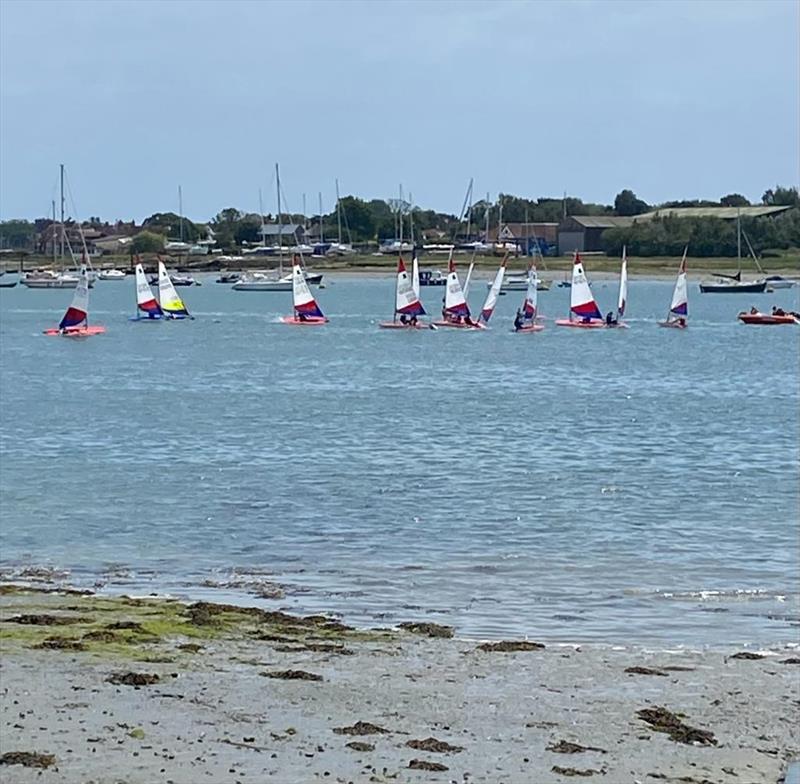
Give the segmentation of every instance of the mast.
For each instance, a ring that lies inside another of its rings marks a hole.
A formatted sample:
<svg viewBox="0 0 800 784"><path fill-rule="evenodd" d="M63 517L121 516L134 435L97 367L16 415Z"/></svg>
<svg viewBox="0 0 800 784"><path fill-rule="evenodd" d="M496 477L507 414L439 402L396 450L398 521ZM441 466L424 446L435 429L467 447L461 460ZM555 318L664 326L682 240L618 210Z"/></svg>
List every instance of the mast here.
<svg viewBox="0 0 800 784"><path fill-rule="evenodd" d="M409 201L410 205L409 210L409 221L410 239L412 259L415 251L414 239L413 220L413 198L411 193L409 191Z"/></svg>
<svg viewBox="0 0 800 784"><path fill-rule="evenodd" d="M259 196L259 206L261 226L262 242L262 247L266 247L266 236L264 218L263 204L262 197L262 192L260 187L258 192Z"/></svg>
<svg viewBox="0 0 800 784"><path fill-rule="evenodd" d="M473 184L471 178L470 182L469 193L469 203L467 213L466 242L469 242L471 234L472 202L473 195L472 190Z"/></svg>
<svg viewBox="0 0 800 784"><path fill-rule="evenodd" d="M307 217L306 198L306 194L304 193L302 194L303 214L303 224L304 242L307 242Z"/></svg>
<svg viewBox="0 0 800 784"><path fill-rule="evenodd" d="M180 241L183 242L184 240L184 223L183 218L182 195L182 189L180 185L178 187L179 213L180 223Z"/></svg>
<svg viewBox="0 0 800 784"><path fill-rule="evenodd" d="M487 191L486 197L485 218L485 237L484 241L487 245L489 242L490 220L490 209L489 205L490 201L490 195Z"/></svg>
<svg viewBox="0 0 800 784"><path fill-rule="evenodd" d="M403 226L403 194L402 183L399 186L399 201L398 208L399 230L399 248L398 252L402 254Z"/></svg>
<svg viewBox="0 0 800 784"><path fill-rule="evenodd" d="M56 212L56 204L55 200L52 200L52 230L51 234L53 262L54 268L56 264L57 253Z"/></svg>
<svg viewBox="0 0 800 784"><path fill-rule="evenodd" d="M283 274L283 265L282 242L281 206L280 179L278 162L275 164L277 197L277 204L278 214L277 212L278 226L279 254L279 273L282 278Z"/></svg>
<svg viewBox="0 0 800 784"><path fill-rule="evenodd" d="M337 225L337 243L340 247L342 242L341 225L341 212L340 197L338 179L339 178L335 179L336 201Z"/></svg>
<svg viewBox="0 0 800 784"><path fill-rule="evenodd" d="M64 248L65 240L65 208L64 185L64 165L63 162L60 166L60 258L63 267Z"/></svg>
<svg viewBox="0 0 800 784"><path fill-rule="evenodd" d="M739 275L741 272L741 229L740 212L740 208L737 208L737 268Z"/></svg>

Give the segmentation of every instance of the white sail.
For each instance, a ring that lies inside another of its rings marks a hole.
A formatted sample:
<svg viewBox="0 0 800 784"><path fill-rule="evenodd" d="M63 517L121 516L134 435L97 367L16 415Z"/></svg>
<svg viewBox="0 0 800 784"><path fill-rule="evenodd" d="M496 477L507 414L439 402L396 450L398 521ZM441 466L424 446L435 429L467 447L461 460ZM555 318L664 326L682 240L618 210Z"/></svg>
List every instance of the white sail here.
<svg viewBox="0 0 800 784"><path fill-rule="evenodd" d="M188 315L188 311L174 286L163 262L159 260L158 265L158 277L159 299L161 308L164 312L172 314L181 314Z"/></svg>
<svg viewBox="0 0 800 784"><path fill-rule="evenodd" d="M300 261L299 256L295 256L293 260L292 285L293 301L294 310L299 314L309 316L322 318L323 314L312 294L306 281L305 276Z"/></svg>
<svg viewBox="0 0 800 784"><path fill-rule="evenodd" d="M528 271L528 280L526 294L523 306L523 316L527 319L534 320L538 314L538 274L535 266L532 263Z"/></svg>
<svg viewBox="0 0 800 784"><path fill-rule="evenodd" d="M470 285L471 277L475 263L476 262L472 261L469 266L464 285L463 290L464 298L467 299Z"/></svg>
<svg viewBox="0 0 800 784"><path fill-rule="evenodd" d="M398 256L398 265L396 287L396 300L395 309L396 313L402 313L408 315L421 315L425 312L414 289L405 266L402 256Z"/></svg>
<svg viewBox="0 0 800 784"><path fill-rule="evenodd" d="M74 327L78 327L88 321L89 288L87 268L83 266L80 271L79 279L75 289L71 304L70 304L59 325L59 329L63 330Z"/></svg>
<svg viewBox="0 0 800 784"><path fill-rule="evenodd" d="M576 252L574 257L571 294L571 301L570 308L573 313L585 319L587 318L600 319L602 316L592 294L579 254Z"/></svg>
<svg viewBox="0 0 800 784"><path fill-rule="evenodd" d="M684 251L672 298L670 309L670 315L686 317L688 314L688 295L686 265L687 247Z"/></svg>
<svg viewBox="0 0 800 784"><path fill-rule="evenodd" d="M413 256L412 267L412 284L415 295L419 300L420 292L419 263L416 254Z"/></svg>
<svg viewBox="0 0 800 784"><path fill-rule="evenodd" d="M488 323L490 319L497 302L505 275L507 258L505 257L497 271L482 308L480 316L483 321Z"/></svg>
<svg viewBox="0 0 800 784"><path fill-rule="evenodd" d="M459 281L454 262L450 259L449 268L446 284L445 305L445 310L449 313L456 315L468 315L469 311L464 294Z"/></svg>
<svg viewBox="0 0 800 784"><path fill-rule="evenodd" d="M627 263L626 248L623 247L619 289L618 305L617 314L620 320L624 315L627 302Z"/></svg>
<svg viewBox="0 0 800 784"><path fill-rule="evenodd" d="M141 263L137 263L135 267L135 279L137 303L137 308L148 313L160 313L161 310L157 301L154 296L146 277Z"/></svg>

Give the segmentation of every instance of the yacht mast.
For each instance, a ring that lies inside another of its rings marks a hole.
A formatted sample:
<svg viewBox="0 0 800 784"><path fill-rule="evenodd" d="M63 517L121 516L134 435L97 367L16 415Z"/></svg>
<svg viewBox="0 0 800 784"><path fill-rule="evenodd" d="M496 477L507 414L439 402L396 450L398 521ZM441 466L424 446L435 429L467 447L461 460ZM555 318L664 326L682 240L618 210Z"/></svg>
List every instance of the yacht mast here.
<svg viewBox="0 0 800 784"><path fill-rule="evenodd" d="M52 200L52 230L51 234L53 262L54 268L56 264L58 246L57 245L57 235L56 208L56 204L55 200Z"/></svg>
<svg viewBox="0 0 800 784"><path fill-rule="evenodd" d="M262 247L266 247L266 236L264 218L263 204L262 195L262 191L260 187L258 192L259 196L259 208L261 227L262 243Z"/></svg>
<svg viewBox="0 0 800 784"><path fill-rule="evenodd" d="M737 208L737 268L739 275L741 272L741 233L740 208Z"/></svg>
<svg viewBox="0 0 800 784"><path fill-rule="evenodd" d="M182 195L182 189L180 185L178 187L179 213L180 223L180 241L183 242L184 240L184 222L183 218Z"/></svg>
<svg viewBox="0 0 800 784"><path fill-rule="evenodd" d="M322 196L321 192L318 192L319 206L319 220L320 240L320 244L324 243L324 238L323 215Z"/></svg>
<svg viewBox="0 0 800 784"><path fill-rule="evenodd" d="M415 248L414 239L413 216L413 196L409 191L409 228L410 234L411 254L413 258Z"/></svg>
<svg viewBox="0 0 800 784"><path fill-rule="evenodd" d="M63 266L65 238L65 208L64 185L64 165L63 162L60 166L60 258Z"/></svg>
<svg viewBox="0 0 800 784"><path fill-rule="evenodd" d="M399 191L398 215L399 223L399 253L402 253L403 229L403 193L402 184L399 184Z"/></svg>
<svg viewBox="0 0 800 784"><path fill-rule="evenodd" d="M337 235L338 233L337 242L340 247L342 242L341 225L341 214L340 195L339 188L338 179L335 180L337 207L336 206L337 214Z"/></svg>
<svg viewBox="0 0 800 784"><path fill-rule="evenodd" d="M278 223L279 257L279 273L282 278L283 276L283 265L282 242L281 206L281 198L280 185L279 168L278 163L275 164L277 193Z"/></svg>

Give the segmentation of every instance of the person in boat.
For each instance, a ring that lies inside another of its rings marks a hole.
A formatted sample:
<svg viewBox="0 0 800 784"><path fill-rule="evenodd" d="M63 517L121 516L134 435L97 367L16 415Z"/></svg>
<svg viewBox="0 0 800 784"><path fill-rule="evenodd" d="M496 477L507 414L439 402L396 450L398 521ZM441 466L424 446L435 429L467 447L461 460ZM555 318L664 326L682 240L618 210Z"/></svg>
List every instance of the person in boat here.
<svg viewBox="0 0 800 784"><path fill-rule="evenodd" d="M587 324L591 323L592 319L588 316L585 316L581 318L581 323Z"/></svg>
<svg viewBox="0 0 800 784"><path fill-rule="evenodd" d="M685 327L687 323L686 317L680 316L676 319L677 324L681 327Z"/></svg>
<svg viewBox="0 0 800 784"><path fill-rule="evenodd" d="M472 326L475 324L474 323L469 315L465 315L467 316L464 316L463 321L466 325Z"/></svg>
<svg viewBox="0 0 800 784"><path fill-rule="evenodd" d="M614 317L611 311L606 314L605 321L607 326L614 326L619 322Z"/></svg>
<svg viewBox="0 0 800 784"><path fill-rule="evenodd" d="M416 326L418 322L417 314L413 314L415 315L412 315L408 322L410 326Z"/></svg>
<svg viewBox="0 0 800 784"><path fill-rule="evenodd" d="M519 308L516 313L514 321L514 325L515 331L519 331L523 325L523 319L522 314Z"/></svg>
<svg viewBox="0 0 800 784"><path fill-rule="evenodd" d="M781 308L774 306L773 305L772 314L774 316L785 316L787 315L785 311Z"/></svg>
<svg viewBox="0 0 800 784"><path fill-rule="evenodd" d="M750 310L750 314L754 315L759 313L757 312L759 312L755 306L752 306Z"/></svg>
<svg viewBox="0 0 800 784"><path fill-rule="evenodd" d="M401 324L406 325L408 322L407 318L405 313L401 313L400 318L400 320L399 318Z"/></svg>
<svg viewBox="0 0 800 784"><path fill-rule="evenodd" d="M308 321L308 318L306 314L301 312L298 312L298 320L302 322L304 322Z"/></svg>

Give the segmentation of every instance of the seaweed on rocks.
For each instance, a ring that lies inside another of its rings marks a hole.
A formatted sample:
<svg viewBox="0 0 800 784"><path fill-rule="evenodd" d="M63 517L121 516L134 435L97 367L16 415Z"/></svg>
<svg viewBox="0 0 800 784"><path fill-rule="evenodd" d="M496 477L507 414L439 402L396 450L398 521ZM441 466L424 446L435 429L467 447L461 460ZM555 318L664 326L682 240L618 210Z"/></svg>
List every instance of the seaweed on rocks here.
<svg viewBox="0 0 800 784"><path fill-rule="evenodd" d="M154 673L121 672L111 674L106 680L106 682L117 685L125 685L137 687L155 684L160 681L160 676Z"/></svg>
<svg viewBox="0 0 800 784"><path fill-rule="evenodd" d="M487 642L478 646L477 650L488 652L519 652L539 650L545 649L545 645L540 643L525 641L501 641L494 643Z"/></svg>
<svg viewBox="0 0 800 784"><path fill-rule="evenodd" d="M333 728L334 734L347 735L389 734L391 731L378 725L373 724L369 722L357 721L353 726Z"/></svg>
<svg viewBox="0 0 800 784"><path fill-rule="evenodd" d="M567 768L555 765L551 769L552 772L563 776L574 777L578 776L585 777L596 775L604 775L606 771L602 770L588 769L583 770L572 768Z"/></svg>
<svg viewBox="0 0 800 784"><path fill-rule="evenodd" d="M397 625L398 627L409 632L434 638L453 638L455 629L451 626L427 622L404 622Z"/></svg>
<svg viewBox="0 0 800 784"><path fill-rule="evenodd" d="M41 625L45 626L60 625L69 625L79 623L86 623L92 620L82 616L60 616L48 614L19 614L8 619L4 622L27 625Z"/></svg>
<svg viewBox="0 0 800 784"><path fill-rule="evenodd" d="M796 657L792 657L782 660L780 660L779 663L784 664L791 664L795 665L800 664L800 658Z"/></svg>
<svg viewBox="0 0 800 784"><path fill-rule="evenodd" d="M718 745L713 732L689 726L679 719L677 715L665 708L657 706L653 708L647 708L637 711L637 717L648 724L656 731L668 734L673 741L691 745Z"/></svg>
<svg viewBox="0 0 800 784"><path fill-rule="evenodd" d="M56 763L56 759L55 755L35 752L19 751L6 752L0 756L0 765L21 765L27 767L46 769Z"/></svg>
<svg viewBox="0 0 800 784"><path fill-rule="evenodd" d="M60 650L81 651L85 650L85 645L78 639L54 636L43 639L43 641L31 647L36 649L51 650Z"/></svg>
<svg viewBox="0 0 800 784"><path fill-rule="evenodd" d="M275 679L294 680L317 681L323 681L323 676L303 670L296 670L288 669L290 670L265 672L260 673L262 676Z"/></svg>
<svg viewBox="0 0 800 784"><path fill-rule="evenodd" d="M120 637L112 631L106 630L94 630L83 635L81 639L83 641L105 643L111 643L119 641Z"/></svg>
<svg viewBox="0 0 800 784"><path fill-rule="evenodd" d="M141 623L134 621L118 621L107 624L104 628L111 630L126 630L145 631Z"/></svg>
<svg viewBox="0 0 800 784"><path fill-rule="evenodd" d="M654 676L661 676L666 677L667 673L661 670L657 669L640 666L633 666L625 668L624 672L630 674L636 674Z"/></svg>
<svg viewBox="0 0 800 784"><path fill-rule="evenodd" d="M560 740L559 742L546 747L547 751L558 753L570 754L586 752L596 752L605 754L607 751L598 747L585 746L564 740Z"/></svg>
<svg viewBox="0 0 800 784"><path fill-rule="evenodd" d="M452 745L444 741L441 741L432 737L421 740L410 740L406 742L406 746L417 750L440 753L457 753L463 750L463 747Z"/></svg>
<svg viewBox="0 0 800 784"><path fill-rule="evenodd" d="M375 747L373 744L368 743L361 741L352 741L345 744L346 747L361 752L365 752L374 751Z"/></svg>
<svg viewBox="0 0 800 784"><path fill-rule="evenodd" d="M423 770L433 772L443 772L449 770L449 768L441 763L431 762L426 760L412 759L409 763L408 768L410 769Z"/></svg>
<svg viewBox="0 0 800 784"><path fill-rule="evenodd" d="M744 651L746 652L739 652L734 654L729 657L730 659L743 660L757 660L766 658L764 654L760 654L752 652Z"/></svg>

